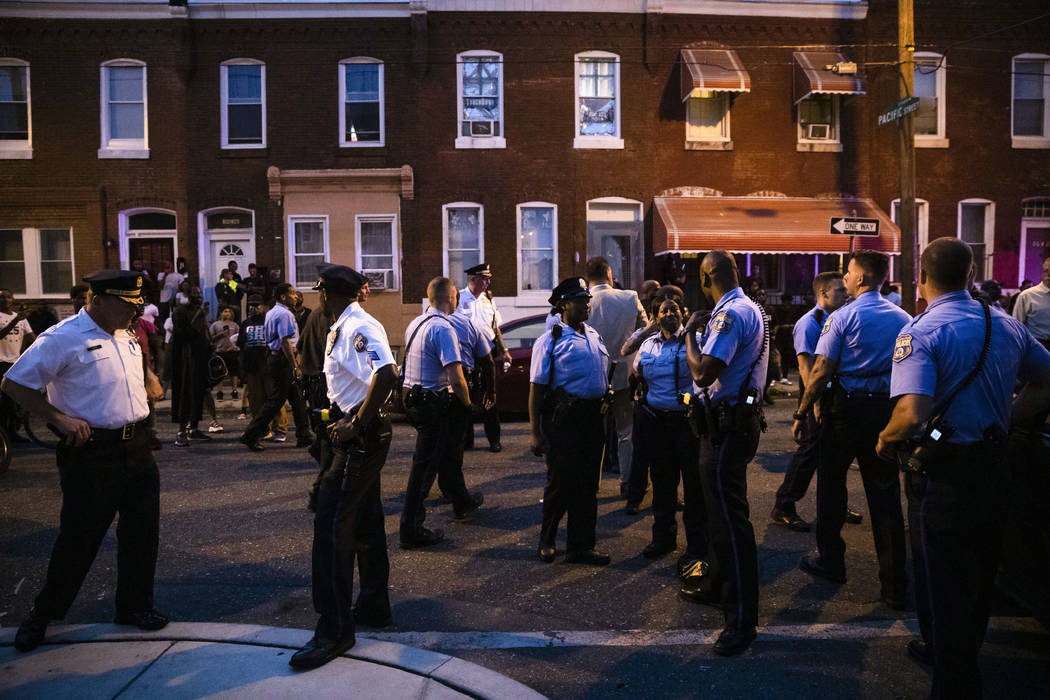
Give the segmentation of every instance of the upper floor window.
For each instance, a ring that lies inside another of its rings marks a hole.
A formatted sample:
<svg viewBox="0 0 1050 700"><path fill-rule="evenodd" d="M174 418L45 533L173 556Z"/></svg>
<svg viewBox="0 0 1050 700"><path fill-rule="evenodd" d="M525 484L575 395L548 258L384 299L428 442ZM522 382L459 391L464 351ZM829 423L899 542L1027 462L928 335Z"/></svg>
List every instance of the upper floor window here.
<svg viewBox="0 0 1050 700"><path fill-rule="evenodd" d="M606 148L623 149L624 143L621 134L620 59L618 55L601 51L590 51L575 55L575 127L574 148Z"/></svg>
<svg viewBox="0 0 1050 700"><path fill-rule="evenodd" d="M0 158L32 158L29 76L29 63L15 59L0 59Z"/></svg>
<svg viewBox="0 0 1050 700"><path fill-rule="evenodd" d="M944 57L938 53L916 52L914 56L914 95L919 98L919 107L914 119L915 143L917 147L943 147L948 145L945 132L946 114L946 69Z"/></svg>
<svg viewBox="0 0 1050 700"><path fill-rule="evenodd" d="M518 270L519 293L541 292L544 297L557 283L557 205L543 202L530 202L517 205L517 223L519 272Z"/></svg>
<svg viewBox="0 0 1050 700"><path fill-rule="evenodd" d="M100 117L101 135L101 145L98 158L149 158L146 66L143 62L129 59L120 59L101 64L101 113Z"/></svg>
<svg viewBox="0 0 1050 700"><path fill-rule="evenodd" d="M839 119L839 94L815 93L804 99L798 104L798 138L799 150L826 150L837 151L841 150Z"/></svg>
<svg viewBox="0 0 1050 700"><path fill-rule="evenodd" d="M68 298L69 289L74 283L74 269L72 251L72 230L68 228L28 228L0 229L0 288L8 288L16 295L34 298L45 297Z"/></svg>
<svg viewBox="0 0 1050 700"><path fill-rule="evenodd" d="M342 60L339 66L339 105L340 147L372 147L385 145L384 64L376 59L361 57Z"/></svg>
<svg viewBox="0 0 1050 700"><path fill-rule="evenodd" d="M986 199L972 198L959 201L957 237L971 246L979 280L989 279L993 278L992 262L994 253L995 223L995 203Z"/></svg>
<svg viewBox="0 0 1050 700"><path fill-rule="evenodd" d="M730 141L729 121L730 92L702 90L694 91L694 95L689 97L687 103L687 119L686 138L687 142L726 142Z"/></svg>
<svg viewBox="0 0 1050 700"><path fill-rule="evenodd" d="M444 272L457 286L462 287L466 282L465 270L480 263L484 257L484 217L482 205L468 202L458 202L443 206Z"/></svg>
<svg viewBox="0 0 1050 700"><path fill-rule="evenodd" d="M506 148L506 143L503 128L503 58L501 54L490 51L469 51L457 54L457 104L459 129L455 143L456 148Z"/></svg>
<svg viewBox="0 0 1050 700"><path fill-rule="evenodd" d="M1012 93L1012 144L1014 148L1050 148L1050 111L1047 107L1047 97L1050 92L1050 56L1042 54L1023 54L1013 58Z"/></svg>
<svg viewBox="0 0 1050 700"><path fill-rule="evenodd" d="M398 270L399 264L396 219L394 215L371 215L356 217L357 253L357 269L369 279L370 290L396 290L398 286Z"/></svg>
<svg viewBox="0 0 1050 700"><path fill-rule="evenodd" d="M224 62L220 67L221 122L221 148L266 148L266 80L265 63L252 59L233 59Z"/></svg>
<svg viewBox="0 0 1050 700"><path fill-rule="evenodd" d="M317 280L319 266L329 260L329 216L320 216L288 216L288 224L289 282L298 289L310 289Z"/></svg>

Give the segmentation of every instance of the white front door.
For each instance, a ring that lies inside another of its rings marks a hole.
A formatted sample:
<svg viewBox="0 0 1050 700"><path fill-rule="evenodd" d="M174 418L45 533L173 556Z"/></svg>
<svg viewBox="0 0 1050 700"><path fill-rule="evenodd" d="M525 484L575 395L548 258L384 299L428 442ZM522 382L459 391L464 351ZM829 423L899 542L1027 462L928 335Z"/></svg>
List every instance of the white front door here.
<svg viewBox="0 0 1050 700"><path fill-rule="evenodd" d="M249 252L246 241L224 240L210 240L211 250L211 279L207 282L213 285L217 283L222 270L226 269L231 261L237 262L237 273L243 277L247 274L247 265L255 260L249 258Z"/></svg>

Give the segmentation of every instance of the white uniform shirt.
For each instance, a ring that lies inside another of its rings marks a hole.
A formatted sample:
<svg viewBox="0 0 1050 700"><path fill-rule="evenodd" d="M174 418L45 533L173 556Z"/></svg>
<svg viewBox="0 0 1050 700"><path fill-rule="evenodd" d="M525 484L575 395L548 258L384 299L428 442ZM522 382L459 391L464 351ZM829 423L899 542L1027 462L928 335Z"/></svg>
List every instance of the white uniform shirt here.
<svg viewBox="0 0 1050 700"><path fill-rule="evenodd" d="M65 414L85 420L94 428L117 428L142 420L148 416L149 410L144 384L141 349L134 335L125 330L118 330L113 336L100 328L84 309L43 332L7 373L7 378L31 389L46 390L49 402Z"/></svg>
<svg viewBox="0 0 1050 700"><path fill-rule="evenodd" d="M490 341L495 341L495 328L503 324L503 320L493 301L485 293L480 297L475 297L468 286L459 291L460 297L457 310L471 316L474 321Z"/></svg>
<svg viewBox="0 0 1050 700"><path fill-rule="evenodd" d="M343 312L330 329L327 340L324 367L328 389L327 394L330 401L346 412L363 402L367 394L373 375L379 368L395 364L385 330L377 320L363 310L358 302L353 302Z"/></svg>
<svg viewBox="0 0 1050 700"><path fill-rule="evenodd" d="M1040 340L1050 339L1050 288L1041 283L1022 292L1015 299L1013 310L1013 317L1022 322L1035 337Z"/></svg>
<svg viewBox="0 0 1050 700"><path fill-rule="evenodd" d="M0 362L13 363L19 358L24 335L33 333L27 321L23 319L16 324L9 333L0 339ZM0 312L0 328L5 327L15 318L17 314Z"/></svg>

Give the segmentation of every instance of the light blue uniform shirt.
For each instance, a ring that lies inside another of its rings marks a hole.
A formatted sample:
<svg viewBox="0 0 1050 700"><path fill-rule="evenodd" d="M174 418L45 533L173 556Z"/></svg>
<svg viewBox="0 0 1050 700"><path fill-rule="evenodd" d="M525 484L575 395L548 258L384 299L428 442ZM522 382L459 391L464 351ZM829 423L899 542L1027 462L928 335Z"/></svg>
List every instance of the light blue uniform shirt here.
<svg viewBox="0 0 1050 700"><path fill-rule="evenodd" d="M762 310L737 287L723 296L716 306L701 338L702 353L719 359L727 365L720 376L708 389L707 396L710 401L728 400L731 405L735 405L741 393L741 389L750 371L751 377L749 384L757 389L760 401L766 382L768 358L760 359L751 371L752 365L760 355L768 352Z"/></svg>
<svg viewBox="0 0 1050 700"><path fill-rule="evenodd" d="M793 328L793 343L796 356L804 353L815 357L817 344L824 321L828 315L821 306L816 306L798 320Z"/></svg>
<svg viewBox="0 0 1050 700"><path fill-rule="evenodd" d="M464 369L473 370L475 366L475 360L490 355L494 345L478 327L472 318L469 311L458 310L446 317L454 328L459 342L460 356Z"/></svg>
<svg viewBox="0 0 1050 700"><path fill-rule="evenodd" d="M451 387L448 370L451 365L462 362L459 350L459 340L448 316L433 308L429 308L426 312L412 321L405 332L405 342L412 340L403 368L404 378L404 386L410 387L419 383L425 390L440 391ZM427 322L425 326L412 338L415 329L429 317L435 317Z"/></svg>
<svg viewBox="0 0 1050 700"><path fill-rule="evenodd" d="M691 373L688 364L684 339L684 329L680 326L675 334L664 340L661 332L644 340L635 356L634 365L635 370L645 381L648 387L645 400L651 408L662 411L685 411L686 407L678 402L678 393L690 393L693 389Z"/></svg>
<svg viewBox="0 0 1050 700"><path fill-rule="evenodd" d="M578 333L565 323L559 323L561 337L555 342L553 351L554 379L552 390L562 386L567 393L584 398L598 398L605 395L608 385L609 355L597 331L584 323L584 333ZM530 370L530 381L537 384L550 385L552 333L548 331L538 338L533 346Z"/></svg>
<svg viewBox="0 0 1050 700"><path fill-rule="evenodd" d="M892 364L891 394L895 397L907 394L933 396L935 413L942 410L942 402L960 385L976 366L984 343L985 321L981 305L964 290L937 297L925 311L903 327L896 340ZM1050 355L1022 324L997 308L992 308L992 330L991 345L982 370L970 385L953 399L944 421L956 431L948 440L954 443L968 443L982 440L986 429L994 424L1005 432L1009 427L1014 386L1017 377L1025 381L1050 373Z"/></svg>
<svg viewBox="0 0 1050 700"><path fill-rule="evenodd" d="M839 363L837 372L842 388L849 393L854 391L884 393L889 392L894 339L910 317L905 311L888 301L877 290L861 294L856 300L829 315L821 331L815 352Z"/></svg>
<svg viewBox="0 0 1050 700"><path fill-rule="evenodd" d="M267 344L270 350L275 351L280 350L283 338L290 337L290 343L293 348L297 347L299 336L298 327L293 312L281 303L276 303L266 314L264 324L264 330L267 340Z"/></svg>

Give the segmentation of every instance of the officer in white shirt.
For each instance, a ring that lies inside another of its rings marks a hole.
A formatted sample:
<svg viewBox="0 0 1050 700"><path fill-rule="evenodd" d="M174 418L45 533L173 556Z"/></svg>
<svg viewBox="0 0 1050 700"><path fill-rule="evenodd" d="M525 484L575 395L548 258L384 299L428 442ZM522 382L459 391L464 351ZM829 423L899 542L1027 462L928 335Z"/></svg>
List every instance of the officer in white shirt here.
<svg viewBox="0 0 1050 700"><path fill-rule="evenodd" d="M493 361L496 367L502 362L509 363L512 359L508 350L504 343L500 329L503 321L499 311L488 293L492 278L492 274L489 264L484 262L464 270L468 277L468 285L459 291L457 310L470 316L494 346ZM501 452L501 428L494 389L492 385L492 403L482 413L484 428L491 452ZM466 447L473 448L473 427L468 436Z"/></svg>
<svg viewBox="0 0 1050 700"><path fill-rule="evenodd" d="M322 268L315 289L320 291L324 312L337 319L329 330L323 364L331 406L328 417L321 410L323 450L316 502L312 556L312 581L314 606L319 618L313 638L289 660L292 667L304 669L318 667L342 654L355 643L354 622L381 628L391 624L388 590L389 568L381 498L380 472L386 460L391 438L391 423L381 408L397 382L396 367L384 328L356 301L368 278L346 266L332 265ZM351 608L355 557L360 576L360 590L355 607Z"/></svg>
<svg viewBox="0 0 1050 700"><path fill-rule="evenodd" d="M33 649L43 641L49 621L65 617L117 512L120 516L117 534L119 544L115 623L152 631L166 626L168 619L153 608L153 591L159 527L159 476L143 421L150 414L144 384L141 348L127 327L143 302L141 273L110 269L83 279L90 283L94 298L81 312L46 330L13 366L3 381L2 389L29 411L45 418L63 438L56 452L63 498L59 534L54 545L44 586L15 637L15 647L22 652Z"/></svg>

